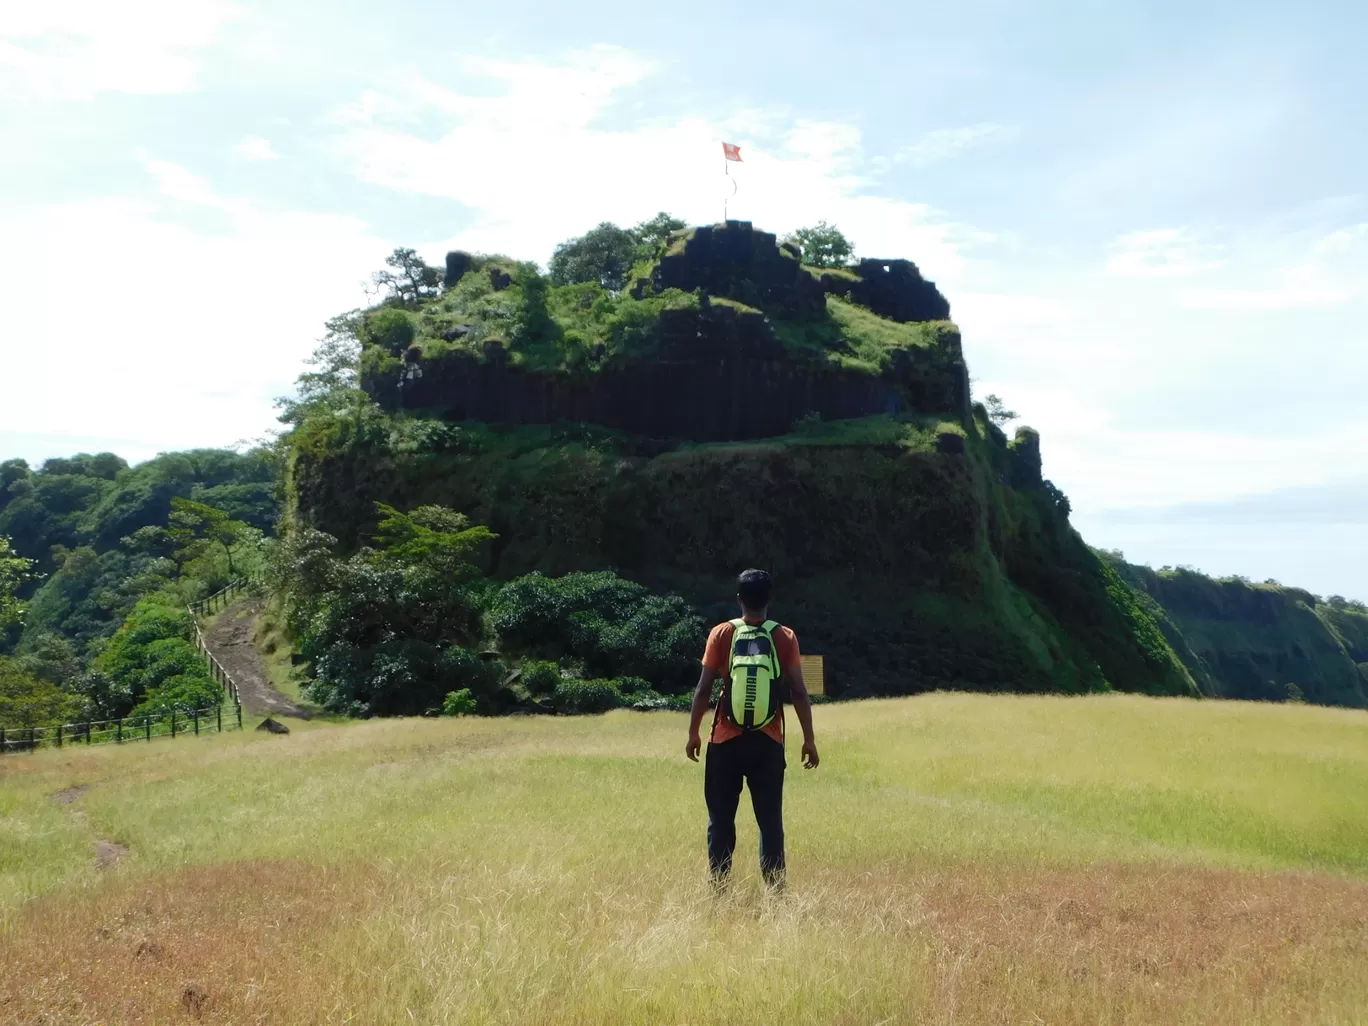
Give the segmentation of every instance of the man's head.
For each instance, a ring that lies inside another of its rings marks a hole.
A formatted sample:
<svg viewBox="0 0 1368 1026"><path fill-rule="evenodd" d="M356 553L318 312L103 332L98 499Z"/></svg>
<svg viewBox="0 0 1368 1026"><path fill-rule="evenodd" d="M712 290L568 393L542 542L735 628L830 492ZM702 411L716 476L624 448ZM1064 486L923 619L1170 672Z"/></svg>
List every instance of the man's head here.
<svg viewBox="0 0 1368 1026"><path fill-rule="evenodd" d="M771 600L772 581L768 572L758 569L748 569L739 575L737 583L737 596L742 607L746 612L764 613Z"/></svg>

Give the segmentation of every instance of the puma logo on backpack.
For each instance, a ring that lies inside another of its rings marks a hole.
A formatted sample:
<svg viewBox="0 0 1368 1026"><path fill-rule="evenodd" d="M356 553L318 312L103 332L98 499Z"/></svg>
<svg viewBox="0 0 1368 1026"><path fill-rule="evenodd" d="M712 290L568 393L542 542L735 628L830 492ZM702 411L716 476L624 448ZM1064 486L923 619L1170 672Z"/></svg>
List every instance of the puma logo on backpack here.
<svg viewBox="0 0 1368 1026"><path fill-rule="evenodd" d="M747 624L742 618L731 621L733 634L729 673L721 704L729 720L746 731L762 729L778 715L782 700L780 676L781 672L772 634L780 625L770 619L759 625Z"/></svg>

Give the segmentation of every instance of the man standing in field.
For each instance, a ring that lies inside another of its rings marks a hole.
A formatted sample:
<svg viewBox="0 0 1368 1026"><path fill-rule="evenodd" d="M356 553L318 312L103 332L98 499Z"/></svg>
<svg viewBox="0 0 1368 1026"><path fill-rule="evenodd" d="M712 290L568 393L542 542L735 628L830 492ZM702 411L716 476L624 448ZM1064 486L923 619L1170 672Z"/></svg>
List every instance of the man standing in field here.
<svg viewBox="0 0 1368 1026"><path fill-rule="evenodd" d="M721 888L729 877L736 840L735 821L743 780L749 789L760 836L760 866L767 885L777 890L783 887L785 870L782 798L785 767L783 703L785 690L803 730L802 756L805 769L815 769L819 762L812 724L811 705L802 674L798 641L793 631L766 618L772 590L768 572L752 568L739 575L737 591L742 617L713 627L708 639L693 700L686 756L696 763L701 748L700 725L710 703L714 679L724 678L723 692L714 715L706 757L704 792L709 815L708 856L712 881Z"/></svg>

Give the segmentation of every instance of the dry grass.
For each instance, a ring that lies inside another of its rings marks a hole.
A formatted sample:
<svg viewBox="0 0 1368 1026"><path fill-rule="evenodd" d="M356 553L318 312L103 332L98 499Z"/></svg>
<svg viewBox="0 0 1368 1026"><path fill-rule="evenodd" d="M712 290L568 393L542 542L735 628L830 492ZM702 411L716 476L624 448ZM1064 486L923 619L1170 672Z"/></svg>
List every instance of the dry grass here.
<svg viewBox="0 0 1368 1026"><path fill-rule="evenodd" d="M195 1019L219 1023L561 1022L820 1023L1164 1023L1359 1022L1368 1008L1368 884L1303 875L1109 866L1091 868L885 865L853 874L827 870L789 899L769 900L750 881L722 903L653 875L621 879L446 864L321 866L290 862L229 864L124 880L89 893L33 904L0 944L0 1022L160 1024Z"/></svg>
<svg viewBox="0 0 1368 1026"><path fill-rule="evenodd" d="M0 1022L9 1023L821 1023L1352 1023L1368 1021L1368 718L1349 712L1204 703L934 696L818 709L824 767L789 782L791 893L779 901L763 895L754 876L753 826L743 825L742 873L731 896L714 901L700 878L703 818L698 771L679 755L682 718L668 714L522 722L393 721L344 727L309 726L283 739L251 734L0 759ZM114 867L95 869L93 840L114 839L131 849Z"/></svg>

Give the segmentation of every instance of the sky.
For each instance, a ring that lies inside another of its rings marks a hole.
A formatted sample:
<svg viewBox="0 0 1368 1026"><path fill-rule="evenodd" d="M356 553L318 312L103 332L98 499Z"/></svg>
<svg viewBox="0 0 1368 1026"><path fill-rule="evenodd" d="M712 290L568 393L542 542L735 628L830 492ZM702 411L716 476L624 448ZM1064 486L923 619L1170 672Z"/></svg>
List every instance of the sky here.
<svg viewBox="0 0 1368 1026"><path fill-rule="evenodd" d="M1136 561L1295 583L1319 593L1368 597L1368 128L1361 98L1368 94L1368 6L1352 2L965 0L958 2L602 4L522 4L253 0L0 0L0 460L110 450L137 461L160 451L251 442L277 429L271 400L289 391L329 316L366 302L363 283L396 245L412 246L434 263L454 247L546 262L556 244L606 219L629 225L664 209L697 224L722 217L722 140L742 146L731 213L779 234L823 219L842 228L863 256L911 258L945 293L963 333L976 396L996 393L1042 434L1046 474L1069 495L1083 537Z"/></svg>

